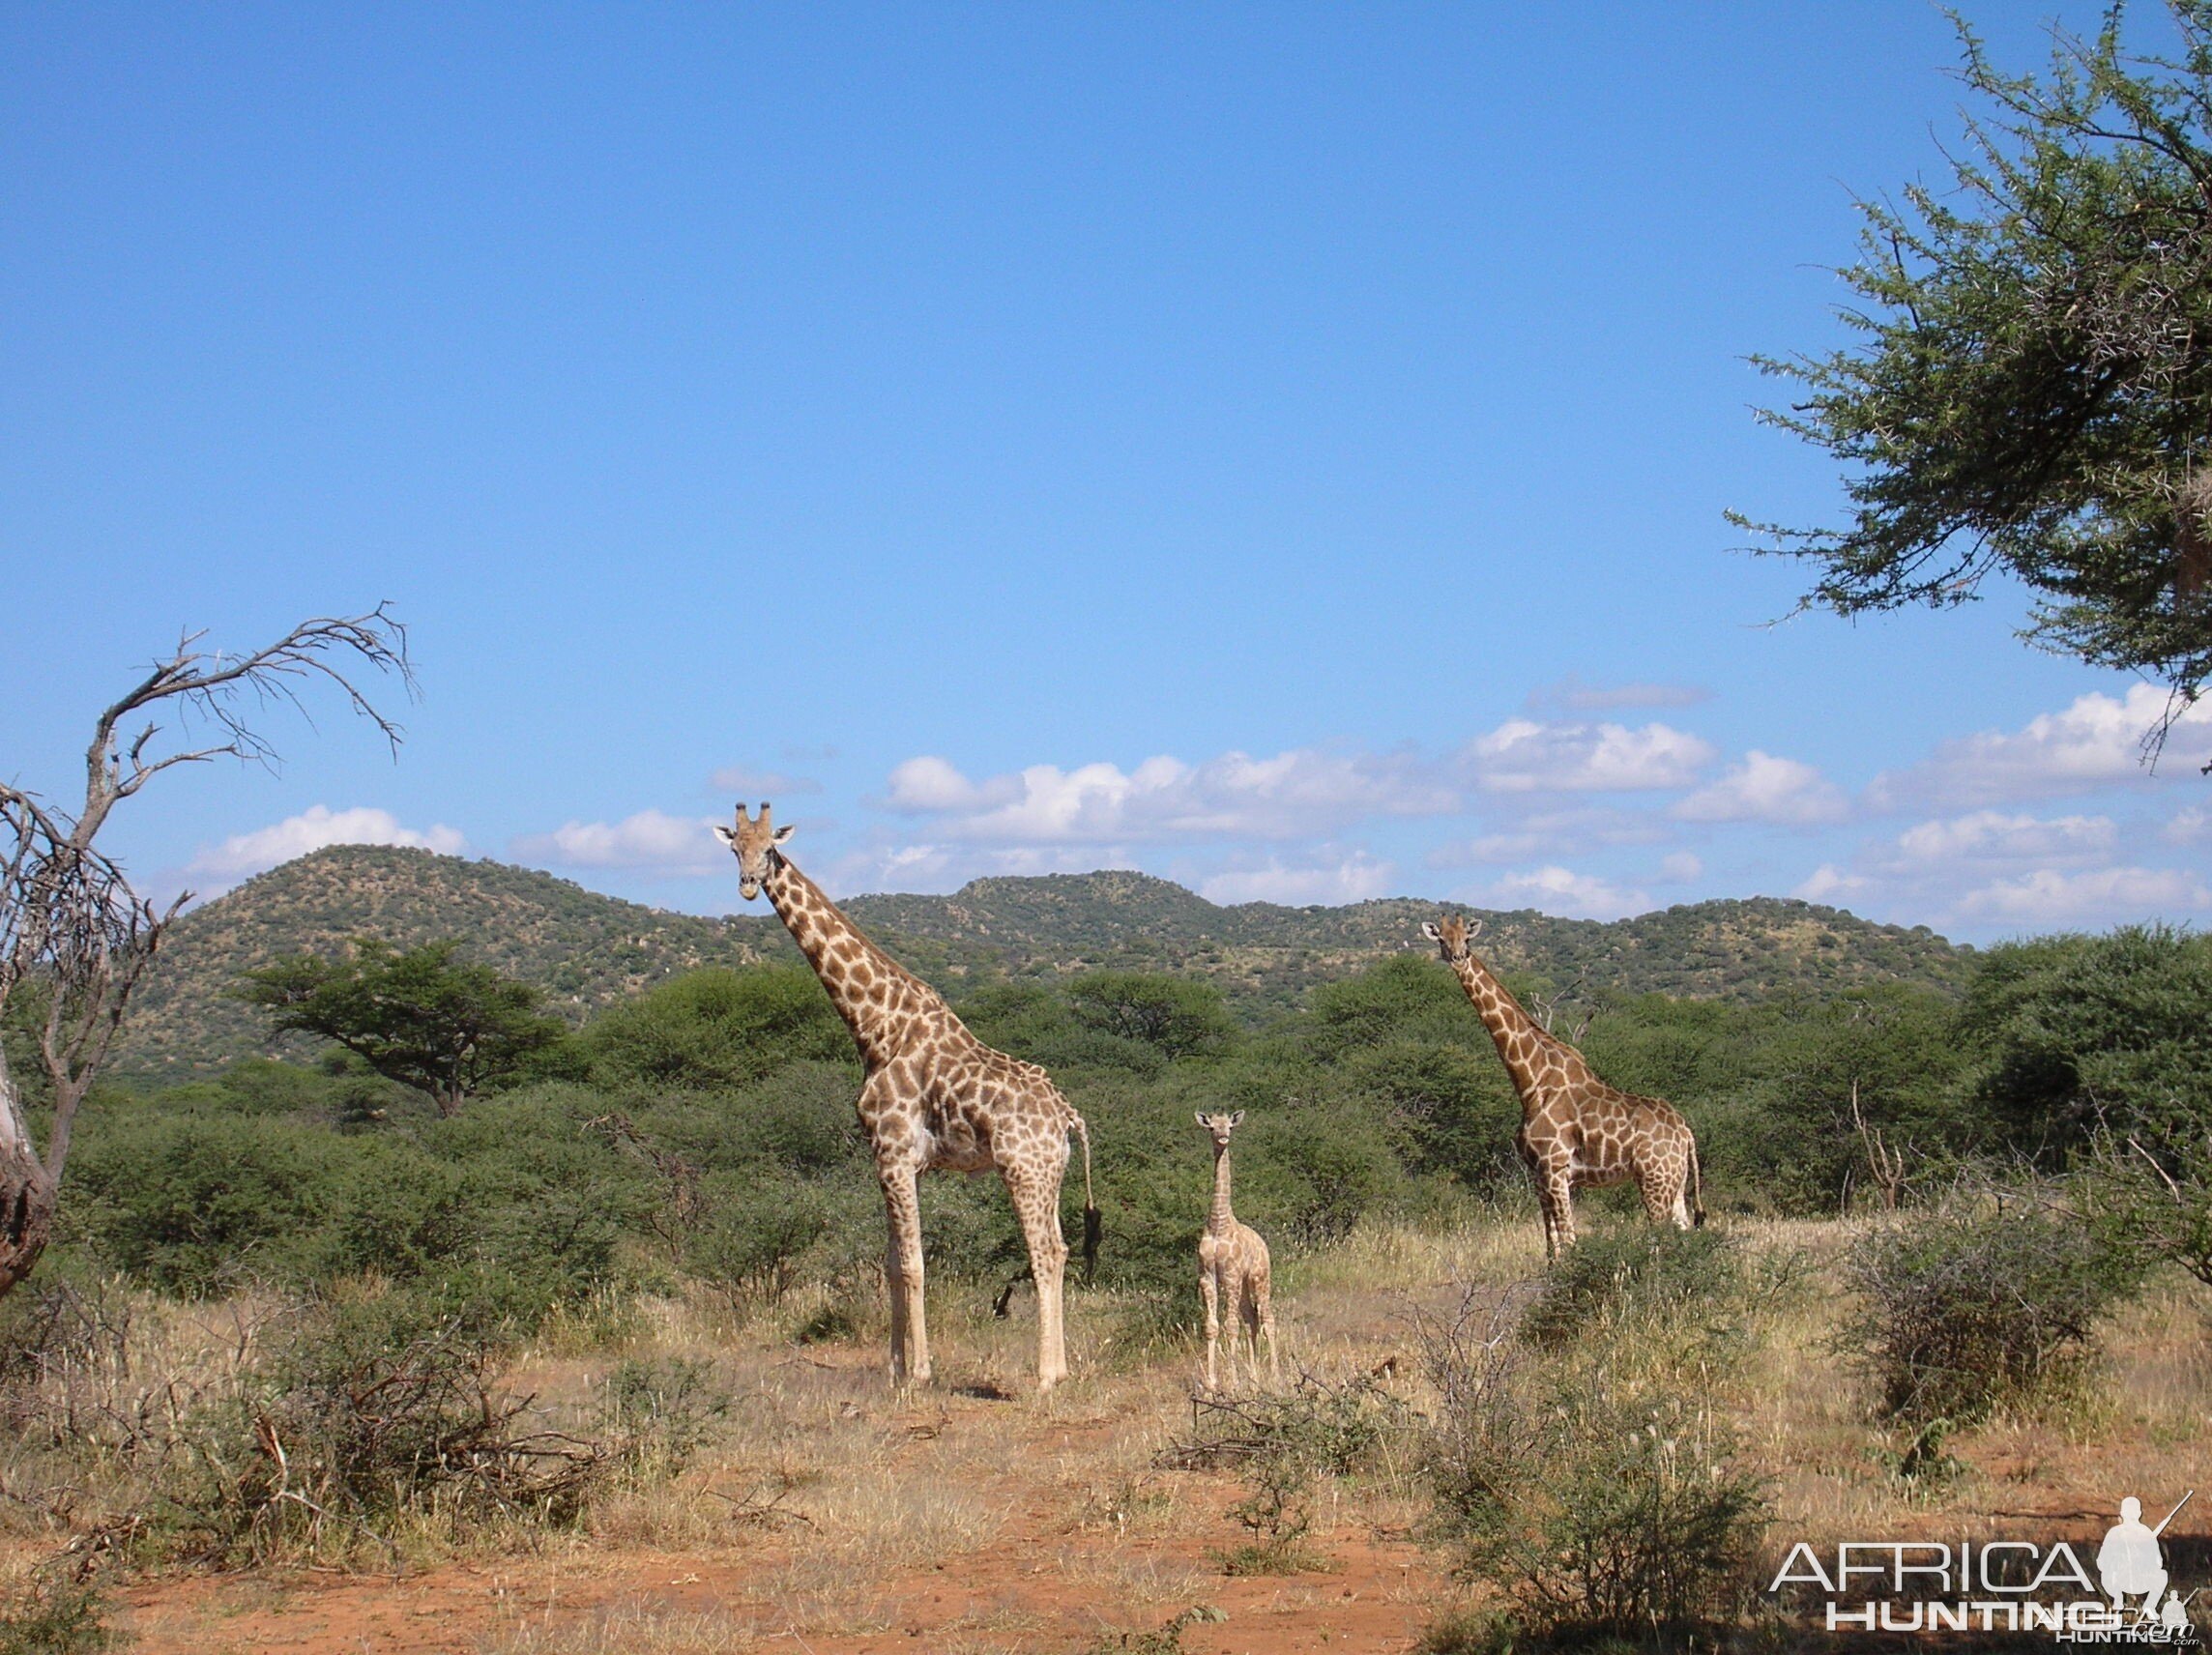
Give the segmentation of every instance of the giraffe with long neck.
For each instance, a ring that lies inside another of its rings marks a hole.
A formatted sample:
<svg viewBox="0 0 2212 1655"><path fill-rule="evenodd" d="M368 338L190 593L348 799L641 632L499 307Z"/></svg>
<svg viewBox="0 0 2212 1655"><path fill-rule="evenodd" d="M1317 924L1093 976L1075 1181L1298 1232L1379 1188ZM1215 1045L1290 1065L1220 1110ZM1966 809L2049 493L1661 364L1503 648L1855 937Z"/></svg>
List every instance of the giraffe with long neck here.
<svg viewBox="0 0 2212 1655"><path fill-rule="evenodd" d="M1695 1136L1679 1112L1664 1101L1624 1092L1600 1081L1578 1050L1538 1026L1470 948L1481 925L1451 915L1423 926L1477 1011L1512 1079L1524 1112L1515 1146L1536 1188L1548 1259L1556 1260L1575 1239L1572 1192L1635 1179L1648 1219L1686 1230L1704 1221Z"/></svg>
<svg viewBox="0 0 2212 1655"><path fill-rule="evenodd" d="M766 801L754 821L738 805L736 828L715 829L739 859L741 893L749 900L765 892L851 1031L866 1073L857 1109L873 1152L888 1219L887 1277L890 1311L890 1368L893 1383L927 1382L933 1375L924 1317L923 1260L917 1180L923 1170L997 1171L1004 1181L1027 1242L1038 1300L1038 1388L1048 1389L1067 1375L1062 1306L1067 1246L1061 1227L1060 1197L1073 1131L1083 1143L1086 1182L1086 1254L1094 1250L1097 1231L1087 1125L1040 1067L988 1048L970 1031L939 995L873 944L780 850L795 829L771 828Z"/></svg>
<svg viewBox="0 0 2212 1655"><path fill-rule="evenodd" d="M1257 1232L1235 1218L1231 1203L1230 1135L1245 1115L1240 1109L1233 1114L1196 1113L1197 1121L1212 1139L1215 1165L1214 1187L1206 1227L1199 1243L1200 1286L1205 1308L1207 1343L1206 1384L1210 1391L1217 1385L1216 1352L1220 1330L1220 1301L1226 1298L1231 1318L1229 1370L1234 1384L1239 1326L1248 1347L1250 1371L1257 1379L1259 1335L1263 1329L1266 1335L1270 1379L1279 1379L1274 1315L1271 1306L1271 1267L1268 1247Z"/></svg>

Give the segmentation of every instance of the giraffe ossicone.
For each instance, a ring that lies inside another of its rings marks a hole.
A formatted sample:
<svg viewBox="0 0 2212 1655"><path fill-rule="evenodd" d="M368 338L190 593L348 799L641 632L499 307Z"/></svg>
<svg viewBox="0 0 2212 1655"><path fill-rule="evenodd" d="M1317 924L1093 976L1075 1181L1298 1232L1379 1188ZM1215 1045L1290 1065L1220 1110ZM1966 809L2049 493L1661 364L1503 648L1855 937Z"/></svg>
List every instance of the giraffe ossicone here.
<svg viewBox="0 0 2212 1655"><path fill-rule="evenodd" d="M1695 1137L1679 1112L1662 1100L1624 1092L1599 1080L1580 1052L1535 1023L1470 947L1482 926L1453 915L1421 927L1458 977L1508 1069L1523 1108L1515 1146L1532 1179L1540 1206L1547 1257L1556 1260L1575 1239L1573 1191L1635 1180L1648 1219L1686 1230L1705 1222Z"/></svg>
<svg viewBox="0 0 2212 1655"><path fill-rule="evenodd" d="M1214 1190L1205 1231L1199 1242L1200 1287L1205 1308L1207 1350L1205 1384L1209 1391L1218 1388L1216 1353L1219 1339L1221 1301L1226 1300L1231 1320L1229 1364L1231 1385L1235 1383L1239 1328L1248 1349L1248 1370L1257 1380L1259 1335L1266 1330L1270 1381L1280 1380L1275 1321L1271 1306L1271 1264L1267 1245L1258 1233L1236 1218L1231 1207L1230 1136L1245 1116L1240 1109L1231 1114L1194 1113L1197 1121L1211 1137L1215 1161Z"/></svg>
<svg viewBox="0 0 2212 1655"><path fill-rule="evenodd" d="M739 860L740 889L748 900L765 892L853 1034L865 1073L857 1108L874 1156L888 1218L887 1276L891 1322L890 1371L894 1383L926 1382L933 1374L926 1333L917 1178L924 1170L997 1171L1005 1183L1029 1250L1038 1303L1038 1388L1047 1390L1066 1376L1062 1299L1067 1248L1061 1225L1060 1199L1072 1131L1083 1145L1086 1186L1086 1253L1094 1250L1097 1229L1087 1125L1040 1067L987 1047L967 1029L941 997L872 943L781 851L794 828L773 828L766 801L754 820L738 804L735 828L715 829Z"/></svg>

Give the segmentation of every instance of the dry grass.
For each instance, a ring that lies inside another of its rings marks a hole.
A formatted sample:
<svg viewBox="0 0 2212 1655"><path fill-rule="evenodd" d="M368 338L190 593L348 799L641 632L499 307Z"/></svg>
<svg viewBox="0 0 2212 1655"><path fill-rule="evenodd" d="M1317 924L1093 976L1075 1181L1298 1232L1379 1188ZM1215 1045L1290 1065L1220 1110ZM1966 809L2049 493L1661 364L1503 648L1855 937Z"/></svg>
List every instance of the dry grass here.
<svg viewBox="0 0 2212 1655"><path fill-rule="evenodd" d="M622 1360L705 1362L734 1404L722 1428L676 1477L616 1485L568 1531L500 1525L406 1539L411 1584L467 1630L468 1643L422 1641L358 1628L355 1642L292 1643L284 1628L341 1623L327 1582L296 1576L221 1583L140 1582L129 1619L148 1649L471 1647L492 1655L675 1655L873 1639L948 1651L1075 1648L1120 1629L1152 1629L1194 1603L1229 1603L1243 1649L1299 1649L1336 1623L1329 1647L1405 1647L1445 1582L1408 1538L1422 1511L1415 1468L1401 1442L1361 1475L1316 1489L1314 1540L1333 1574L1229 1582L1207 1558L1240 1537L1228 1510L1243 1490L1234 1473L1159 1470L1159 1451L1189 1429L1193 1351L1179 1348L1134 1369L1098 1360L1101 1298L1075 1295L1069 1323L1076 1377L1045 1400L1029 1394L1034 1321L991 1317L987 1292L931 1290L939 1384L900 1397L885 1383L879 1337L799 1347L788 1336L808 1306L737 1313L707 1296L583 1308L522 1351L509 1379L555 1423L580 1429L600 1416L607 1379ZM1840 1381L1835 1333L1848 1309L1831 1267L1850 1232L1834 1222L1736 1224L1734 1229L1778 1279L1740 1378L1740 1424L1789 1538L1977 1537L2022 1529L2021 1513L2083 1514L2128 1491L2153 1497L2212 1444L2211 1293L2170 1276L2113 1322L2103 1380L2085 1400L1984 1425L1946 1443L1961 1467L1952 1478L1904 1481L1856 1387ZM12 1433L0 1457L0 1530L16 1541L0 1571L18 1576L131 1497L136 1486L117 1423L160 1409L163 1387L218 1387L248 1358L272 1307L255 1301L185 1308L128 1294L131 1349L53 1373L29 1400L89 1422L80 1442ZM1287 1367L1335 1380L1374 1372L1413 1409L1428 1408L1412 1324L1477 1284L1499 1290L1542 1267L1533 1215L1514 1212L1452 1234L1375 1227L1286 1271L1278 1294ZM352 1581L365 1607L400 1589ZM1360 1642L1359 1625L1395 1627L1394 1641ZM523 1583L494 1592L487 1572Z"/></svg>

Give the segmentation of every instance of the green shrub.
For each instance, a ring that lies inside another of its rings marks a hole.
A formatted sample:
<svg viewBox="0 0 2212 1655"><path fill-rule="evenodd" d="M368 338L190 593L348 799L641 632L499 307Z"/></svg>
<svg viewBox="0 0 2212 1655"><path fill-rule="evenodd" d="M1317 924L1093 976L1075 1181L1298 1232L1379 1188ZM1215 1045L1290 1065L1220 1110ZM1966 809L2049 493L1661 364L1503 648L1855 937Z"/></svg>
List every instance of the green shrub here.
<svg viewBox="0 0 2212 1655"><path fill-rule="evenodd" d="M1124 971L1093 971L1072 978L1065 991L1075 1021L1092 1032L1149 1047L1166 1060L1216 1054L1225 1049L1237 1031L1218 989L1208 982L1150 973Z"/></svg>
<svg viewBox="0 0 2212 1655"><path fill-rule="evenodd" d="M734 1405L733 1395L716 1381L712 1363L673 1357L655 1360L626 1359L606 1379L601 1410L603 1426L616 1437L635 1475L663 1478L675 1476L716 1436Z"/></svg>
<svg viewBox="0 0 2212 1655"><path fill-rule="evenodd" d="M1593 1329L1611 1333L1627 1321L1661 1321L1700 1332L1715 1345L1726 1341L1739 1326L1746 1278L1740 1251L1726 1234L1709 1229L1683 1231L1634 1223L1587 1233L1548 1267L1518 1326L1522 1337L1541 1347L1557 1348Z"/></svg>
<svg viewBox="0 0 2212 1655"><path fill-rule="evenodd" d="M288 1282L313 1281L369 1269L393 1277L409 1276L462 1245L467 1222L459 1182L442 1164L409 1145L374 1135L345 1136L291 1118L187 1114L115 1122L92 1138L73 1167L78 1207L73 1227L102 1260L154 1287L188 1296L205 1295L247 1275Z"/></svg>
<svg viewBox="0 0 2212 1655"><path fill-rule="evenodd" d="M1439 1399L1422 1456L1438 1531L1458 1547L1458 1572L1498 1587L1505 1616L1483 1626L1439 1624L1436 1648L1562 1646L1599 1640L1673 1640L1739 1619L1758 1585L1753 1567L1768 1518L1764 1484L1738 1465L1725 1363L1713 1363L1710 1349L1673 1344L1674 1309L1645 1318L1628 1287L1604 1339L1549 1344L1512 1336L1528 1297L1546 1293L1549 1282L1517 1290L1471 1290L1453 1314L1420 1324L1421 1356ZM1687 1303L1699 1303L1726 1264L1679 1270L1648 1263L1649 1234L1621 1253L1621 1278L1697 1283ZM1612 1281L1591 1267L1590 1284Z"/></svg>
<svg viewBox="0 0 2212 1655"><path fill-rule="evenodd" d="M851 1229L866 1221L856 1192L834 1190L782 1174L759 1176L725 1174L707 1179L701 1190L702 1221L683 1239L682 1262L686 1271L734 1304L779 1302L800 1279L808 1264L821 1264L824 1245L835 1228Z"/></svg>
<svg viewBox="0 0 2212 1655"><path fill-rule="evenodd" d="M605 1086L640 1085L659 1089L707 1090L745 1087L792 1061L851 1062L851 1036L813 972L802 965L771 965L740 971L713 968L686 973L596 1017L579 1037L592 1078Z"/></svg>
<svg viewBox="0 0 2212 1655"><path fill-rule="evenodd" d="M93 1655L116 1646L120 1635L105 1623L104 1606L96 1590L88 1584L46 1581L0 1602L0 1655Z"/></svg>
<svg viewBox="0 0 2212 1655"><path fill-rule="evenodd" d="M1846 1276L1859 1296L1860 1310L1841 1330L1842 1348L1872 1379L1879 1412L1917 1431L1908 1462L1924 1461L1943 1432L1982 1421L2002 1406L2033 1398L2079 1377L2097 1354L2097 1323L2136 1284L2135 1266L2070 1214L2054 1210L2030 1192L2003 1192L1995 1199L1925 1213L1868 1233L1847 1258Z"/></svg>
<svg viewBox="0 0 2212 1655"><path fill-rule="evenodd" d="M1996 946L1980 960L1960 1022L1960 1031L1977 1057L1969 1093L1980 1107L2004 1123L2017 1147L2052 1165L2062 1152L2084 1147L2100 1126L2137 1139L2161 1155L2178 1144L2201 1142L2204 1122L2212 1114L2212 935L2157 925L2122 927L2104 937L2057 936Z"/></svg>
<svg viewBox="0 0 2212 1655"><path fill-rule="evenodd" d="M1550 1351L1506 1336L1517 1316L1512 1294L1486 1300L1470 1292L1455 1316L1423 1325L1424 1363L1441 1399L1424 1456L1437 1530L1459 1548L1458 1570L1497 1587L1513 1621L1539 1646L1611 1636L1640 1639L1730 1621L1740 1615L1757 1584L1752 1567L1768 1515L1762 1483L1737 1465L1729 1410L1707 1364L1669 1362L1634 1348L1651 1329L1625 1321L1609 1338Z"/></svg>
<svg viewBox="0 0 2212 1655"><path fill-rule="evenodd" d="M532 1321L556 1302L578 1300L616 1276L619 1245L657 1196L649 1171L622 1153L591 1126L605 1100L586 1088L556 1082L477 1104L424 1131L423 1147L455 1169L471 1222L466 1255L454 1261L509 1293L514 1313Z"/></svg>

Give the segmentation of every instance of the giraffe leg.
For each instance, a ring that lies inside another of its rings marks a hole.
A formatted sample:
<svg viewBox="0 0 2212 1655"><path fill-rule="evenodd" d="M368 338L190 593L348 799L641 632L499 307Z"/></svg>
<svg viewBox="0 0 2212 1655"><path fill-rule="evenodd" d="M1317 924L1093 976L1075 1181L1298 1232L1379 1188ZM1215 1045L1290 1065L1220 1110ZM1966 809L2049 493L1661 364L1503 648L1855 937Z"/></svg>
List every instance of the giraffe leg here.
<svg viewBox="0 0 2212 1655"><path fill-rule="evenodd" d="M1280 1368L1276 1338L1276 1325L1271 1297L1271 1268L1263 1271L1260 1284L1259 1314L1267 1338L1270 1382L1280 1385Z"/></svg>
<svg viewBox="0 0 2212 1655"><path fill-rule="evenodd" d="M1271 1285L1269 1272L1264 1267L1249 1278L1248 1318L1252 1369L1256 1382L1258 1374L1260 1334L1265 1331L1267 1345L1269 1384L1280 1384L1279 1355L1277 1350L1275 1322L1271 1305Z"/></svg>
<svg viewBox="0 0 2212 1655"><path fill-rule="evenodd" d="M1205 1329L1207 1349L1205 1371L1205 1385L1209 1392L1218 1389L1216 1356L1219 1336L1218 1291L1215 1271L1209 1263L1201 1263L1200 1287L1205 1312Z"/></svg>
<svg viewBox="0 0 2212 1655"><path fill-rule="evenodd" d="M1043 1176L1029 1169L1004 1168L1004 1176L1027 1242L1037 1297L1038 1332L1038 1382L1040 1391L1047 1390L1066 1376L1063 1324L1064 1267L1068 1251L1062 1229L1059 1206L1059 1176Z"/></svg>
<svg viewBox="0 0 2212 1655"><path fill-rule="evenodd" d="M923 1291L923 1261L917 1173L912 1167L881 1167L878 1174L886 1200L889 1237L887 1258L887 1279L891 1314L891 1375L894 1384L927 1383L932 1376L926 1334Z"/></svg>
<svg viewBox="0 0 2212 1655"><path fill-rule="evenodd" d="M1576 1236L1572 1206L1572 1177L1566 1167L1545 1169L1539 1191L1539 1199L1543 1216L1548 1262L1555 1262L1574 1243Z"/></svg>

